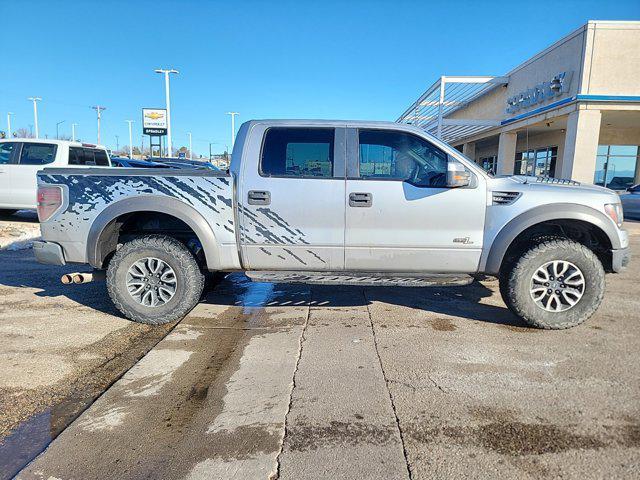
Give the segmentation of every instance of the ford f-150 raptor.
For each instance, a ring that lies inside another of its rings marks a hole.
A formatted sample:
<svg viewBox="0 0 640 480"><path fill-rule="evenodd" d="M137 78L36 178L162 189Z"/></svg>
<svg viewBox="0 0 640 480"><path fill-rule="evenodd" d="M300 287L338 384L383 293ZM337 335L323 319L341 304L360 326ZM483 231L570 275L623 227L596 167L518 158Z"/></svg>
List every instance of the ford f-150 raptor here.
<svg viewBox="0 0 640 480"><path fill-rule="evenodd" d="M202 294L207 273L243 271L253 280L337 284L422 286L471 283L474 274L497 275L503 300L514 313L533 326L555 330L575 326L591 316L601 303L605 289L605 272L620 272L629 262L629 250L619 197L608 189L567 180L514 176L493 178L455 149L414 126L387 122L278 120L245 122L239 130L229 171L89 168L46 168L38 173L38 205L43 241L33 244L38 261L55 264L86 263L106 273L107 288L112 301L126 317L139 322L158 324L182 318L197 304Z"/></svg>

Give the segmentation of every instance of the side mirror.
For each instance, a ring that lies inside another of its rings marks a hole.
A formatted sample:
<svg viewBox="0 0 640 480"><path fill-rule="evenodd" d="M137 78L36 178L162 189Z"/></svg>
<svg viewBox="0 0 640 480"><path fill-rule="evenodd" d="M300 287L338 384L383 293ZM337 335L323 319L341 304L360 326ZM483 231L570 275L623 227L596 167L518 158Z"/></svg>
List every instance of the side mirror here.
<svg viewBox="0 0 640 480"><path fill-rule="evenodd" d="M449 161L447 167L447 177L446 188L453 188L462 187L470 185L471 178L471 174L465 169L463 165L457 162L453 161Z"/></svg>

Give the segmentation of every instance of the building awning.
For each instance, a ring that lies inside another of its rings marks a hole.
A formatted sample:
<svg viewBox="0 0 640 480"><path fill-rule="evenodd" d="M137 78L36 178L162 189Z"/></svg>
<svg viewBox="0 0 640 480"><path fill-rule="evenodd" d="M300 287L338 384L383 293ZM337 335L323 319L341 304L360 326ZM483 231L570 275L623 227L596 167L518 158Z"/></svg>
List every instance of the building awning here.
<svg viewBox="0 0 640 480"><path fill-rule="evenodd" d="M464 107L474 100L500 85L508 84L508 77L488 76L442 76L415 101L397 120L397 122L412 124L420 127L435 136L448 143L455 143L462 139L482 132L500 125L500 120L482 120L451 118L446 118L457 110Z"/></svg>

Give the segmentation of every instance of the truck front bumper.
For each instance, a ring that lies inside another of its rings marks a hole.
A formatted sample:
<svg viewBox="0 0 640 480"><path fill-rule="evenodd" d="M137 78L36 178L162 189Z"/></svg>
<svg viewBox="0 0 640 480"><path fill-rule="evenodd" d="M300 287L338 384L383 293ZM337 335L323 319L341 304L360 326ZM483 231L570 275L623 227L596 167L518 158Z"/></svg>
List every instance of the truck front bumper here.
<svg viewBox="0 0 640 480"><path fill-rule="evenodd" d="M626 248L612 250L612 270L617 273L625 270L629 263L631 255L629 246Z"/></svg>
<svg viewBox="0 0 640 480"><path fill-rule="evenodd" d="M39 263L55 265L66 265L66 263L62 247L58 244L53 242L39 241L35 241L33 244L33 248L36 259Z"/></svg>

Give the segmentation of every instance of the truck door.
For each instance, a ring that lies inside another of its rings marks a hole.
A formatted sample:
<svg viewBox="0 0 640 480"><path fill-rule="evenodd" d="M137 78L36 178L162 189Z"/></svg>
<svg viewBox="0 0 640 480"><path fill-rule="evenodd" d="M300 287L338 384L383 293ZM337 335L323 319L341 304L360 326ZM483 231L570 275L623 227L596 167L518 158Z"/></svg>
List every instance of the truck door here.
<svg viewBox="0 0 640 480"><path fill-rule="evenodd" d="M474 272L478 266L482 248L486 201L485 179L474 173L472 186L459 188L446 188L448 154L426 139L410 132L390 129L363 129L347 128L347 166L345 256L345 269L350 270L441 273L450 272Z"/></svg>
<svg viewBox="0 0 640 480"><path fill-rule="evenodd" d="M240 237L244 267L253 270L280 270L332 271L344 269L345 189L345 129L332 127L284 127L258 124L253 127L244 153L238 200L239 205Z"/></svg>
<svg viewBox="0 0 640 480"><path fill-rule="evenodd" d="M10 166L11 170L12 186L12 194L17 207L35 209L37 202L37 172L46 166L55 162L58 145L53 144L29 142L23 142L17 163Z"/></svg>

